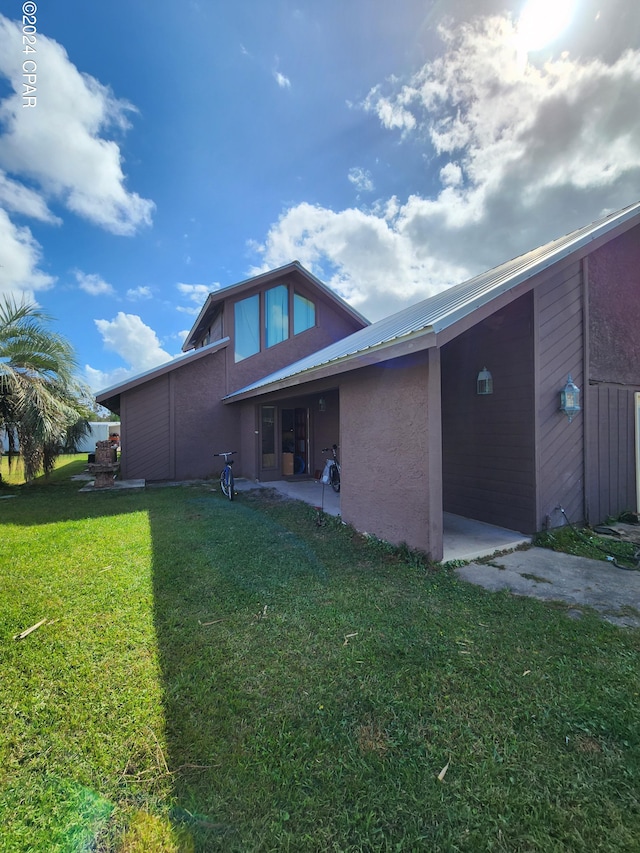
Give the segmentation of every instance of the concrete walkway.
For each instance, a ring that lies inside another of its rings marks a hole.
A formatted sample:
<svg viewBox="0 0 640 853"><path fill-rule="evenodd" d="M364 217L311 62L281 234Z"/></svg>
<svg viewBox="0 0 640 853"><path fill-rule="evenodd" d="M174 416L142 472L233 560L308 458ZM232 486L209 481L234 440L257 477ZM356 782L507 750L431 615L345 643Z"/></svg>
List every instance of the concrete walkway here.
<svg viewBox="0 0 640 853"><path fill-rule="evenodd" d="M488 564L472 563L454 570L459 578L493 591L506 590L516 595L528 596L548 601L560 601L569 605L567 612L573 618L580 618L584 608L593 608L606 620L618 626L638 628L640 624L640 571L625 571L608 562L584 558L535 547L513 550L531 542L531 538L510 530L444 513L444 562L455 560L471 560L505 551L502 556L494 556ZM315 480L279 480L266 483L236 479L236 490L240 492L258 488L274 489L286 497L306 502L336 516L340 516L340 495Z"/></svg>
<svg viewBox="0 0 640 853"><path fill-rule="evenodd" d="M569 605L568 614L574 618L580 618L584 607L594 608L606 620L616 625L636 628L640 627L640 571L629 571L618 568L609 562L584 558L540 548L533 547L527 550L517 551L492 559L489 565L473 563L455 570L458 577L492 591L506 590L516 595L530 596L546 601L560 601Z"/></svg>
<svg viewBox="0 0 640 853"><path fill-rule="evenodd" d="M455 560L469 560L493 554L497 551L510 550L522 545L530 543L531 539L523 534L444 512L444 532L443 541L444 551L443 562ZM307 479L284 480L265 482L237 479L235 489L239 492L257 488L272 488L287 497L305 502L313 506L321 508L328 514L340 516L340 494L334 492L330 486L325 486L319 481Z"/></svg>
<svg viewBox="0 0 640 853"><path fill-rule="evenodd" d="M580 618L584 608L593 608L606 620L618 626L640 628L640 572L619 569L611 563L584 558L534 547L513 551L531 539L513 531L444 513L444 562L455 560L471 560L505 551L502 556L493 556L488 564L472 562L454 571L459 578L492 591L507 590L513 594L533 597L546 601L559 601L569 605L567 612L573 618ZM340 495L330 487L312 479L275 481L265 483L242 479L236 479L236 491L240 493L254 489L274 489L285 497L305 502L334 516L340 516ZM145 488L143 481L115 482L114 488ZM91 482L80 491L97 491ZM92 479L84 475L76 475L75 480Z"/></svg>
<svg viewBox="0 0 640 853"><path fill-rule="evenodd" d="M264 482L240 479L236 479L235 484L237 493L258 488L263 489L274 489L284 496L292 499L299 500L322 509L325 513L335 516L340 516L340 494L335 492L332 487L315 480L309 479L284 480Z"/></svg>
<svg viewBox="0 0 640 853"><path fill-rule="evenodd" d="M449 562L455 560L470 560L491 555L498 551L512 550L526 544L530 544L531 537L515 531L445 512L443 516L443 557L442 562Z"/></svg>

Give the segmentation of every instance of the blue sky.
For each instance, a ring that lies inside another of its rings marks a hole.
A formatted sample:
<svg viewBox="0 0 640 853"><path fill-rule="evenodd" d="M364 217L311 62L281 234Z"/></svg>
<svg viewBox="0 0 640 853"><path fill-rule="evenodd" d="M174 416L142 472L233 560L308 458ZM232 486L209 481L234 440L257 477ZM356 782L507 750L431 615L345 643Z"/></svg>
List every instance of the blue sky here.
<svg viewBox="0 0 640 853"><path fill-rule="evenodd" d="M369 318L376 319L640 199L640 17L635 0L565 0L531 0L525 17L525 3L488 0L328 0L316 2L241 0L235 3L113 1L107 4L35 2L23 6L37 18L22 19L23 4L2 0L0 7L0 292L31 299L56 318L54 326L74 343L83 377L97 391L176 356L208 292L297 258ZM24 106L25 81L35 84L35 106ZM32 35L35 53L24 53L23 35Z"/></svg>

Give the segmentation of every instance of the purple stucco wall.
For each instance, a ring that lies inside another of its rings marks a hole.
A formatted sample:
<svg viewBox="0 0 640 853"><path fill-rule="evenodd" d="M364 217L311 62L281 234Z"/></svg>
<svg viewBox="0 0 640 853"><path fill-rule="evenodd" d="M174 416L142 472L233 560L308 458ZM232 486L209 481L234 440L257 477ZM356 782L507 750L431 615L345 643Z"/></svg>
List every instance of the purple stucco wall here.
<svg viewBox="0 0 640 853"><path fill-rule="evenodd" d="M438 426L429 423L429 360L426 352L413 357L401 358L343 376L340 386L342 477L341 502L343 519L357 529L396 544L404 543L439 558L440 542L433 543L431 535L432 524L441 525L441 516L439 468L434 472L430 467L430 440L439 439L439 409L437 413ZM435 510L432 499L437 492L438 500Z"/></svg>
<svg viewBox="0 0 640 853"><path fill-rule="evenodd" d="M583 265L577 260L543 277L535 291L536 322L537 468L538 473L536 529L566 524L565 517L557 508L561 505L571 522L580 522L585 518L584 499L584 439L585 419L582 411L570 421L560 410L560 393L567 381L569 373L584 395L584 291Z"/></svg>
<svg viewBox="0 0 640 853"><path fill-rule="evenodd" d="M362 328L363 324L345 312L341 311L324 297L321 292L310 289L302 277L291 276L283 281L299 294L312 300L316 307L316 325L301 333L292 336L272 347L264 348L258 353L236 363L234 359L234 301L230 300L225 304L224 329L231 339L228 349L227 374L228 393L238 390L265 376ZM252 288L242 292L240 298L244 299L269 289L279 283L271 281L268 286ZM261 313L261 328L265 322Z"/></svg>

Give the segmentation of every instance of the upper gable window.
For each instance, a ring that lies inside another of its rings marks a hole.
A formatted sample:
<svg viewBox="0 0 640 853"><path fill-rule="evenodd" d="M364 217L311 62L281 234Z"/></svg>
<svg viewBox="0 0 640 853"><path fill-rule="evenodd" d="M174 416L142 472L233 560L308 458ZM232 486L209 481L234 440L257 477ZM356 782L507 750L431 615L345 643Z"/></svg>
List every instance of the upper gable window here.
<svg viewBox="0 0 640 853"><path fill-rule="evenodd" d="M287 285L280 285L265 292L265 346L270 347L279 343L289 338L289 293Z"/></svg>
<svg viewBox="0 0 640 853"><path fill-rule="evenodd" d="M236 362L260 352L260 329L259 312L260 306L258 294L239 301L235 305L234 315L235 323L235 358Z"/></svg>
<svg viewBox="0 0 640 853"><path fill-rule="evenodd" d="M313 302L297 293L294 293L294 334L297 334L315 326L315 306Z"/></svg>

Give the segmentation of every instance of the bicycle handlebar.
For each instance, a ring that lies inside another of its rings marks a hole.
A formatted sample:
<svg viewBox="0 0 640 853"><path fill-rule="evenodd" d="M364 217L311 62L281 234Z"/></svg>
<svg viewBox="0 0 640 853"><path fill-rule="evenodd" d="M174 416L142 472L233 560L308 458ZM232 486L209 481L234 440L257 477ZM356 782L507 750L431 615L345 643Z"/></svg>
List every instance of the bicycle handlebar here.
<svg viewBox="0 0 640 853"><path fill-rule="evenodd" d="M239 451L226 451L228 452L224 452L214 453L213 456L224 456L225 458L228 456L236 454Z"/></svg>

